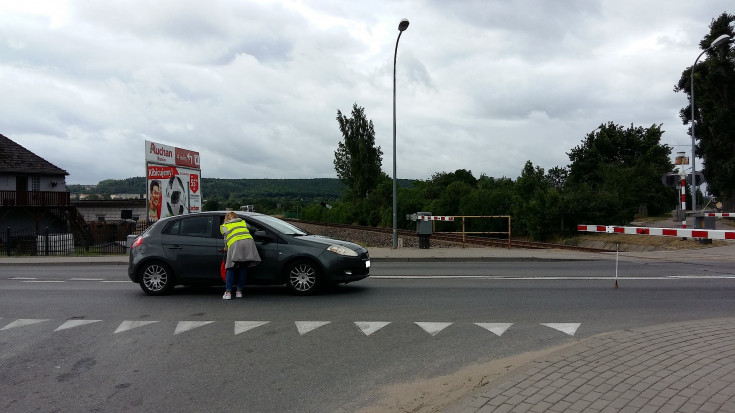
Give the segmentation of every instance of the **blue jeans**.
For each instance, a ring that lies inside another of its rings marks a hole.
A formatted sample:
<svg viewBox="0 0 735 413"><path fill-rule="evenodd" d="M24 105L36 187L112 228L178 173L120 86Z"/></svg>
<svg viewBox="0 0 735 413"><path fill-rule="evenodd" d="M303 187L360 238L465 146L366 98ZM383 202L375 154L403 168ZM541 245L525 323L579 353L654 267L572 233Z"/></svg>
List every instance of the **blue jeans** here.
<svg viewBox="0 0 735 413"><path fill-rule="evenodd" d="M244 286L247 273L247 264L241 263L234 266L236 267L226 268L226 291L231 292L234 281L236 277L238 278L237 289L242 290Z"/></svg>

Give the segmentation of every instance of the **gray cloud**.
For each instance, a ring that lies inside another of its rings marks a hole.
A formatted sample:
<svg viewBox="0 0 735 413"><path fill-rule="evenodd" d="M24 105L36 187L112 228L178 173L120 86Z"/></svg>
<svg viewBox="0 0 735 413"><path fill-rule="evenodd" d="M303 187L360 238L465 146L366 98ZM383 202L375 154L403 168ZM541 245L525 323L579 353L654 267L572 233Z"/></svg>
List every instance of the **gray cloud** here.
<svg viewBox="0 0 735 413"><path fill-rule="evenodd" d="M680 1L542 1L512 2L415 0L351 3L332 1L156 1L57 2L47 1L0 5L0 53L1 133L70 172L69 183L95 183L103 179L142 176L145 139L201 152L204 177L233 178L299 178L336 177L332 162L340 136L335 118L337 110L349 113L354 102L363 107L376 128L376 142L384 150L383 170L392 175L392 91L393 56L399 19L410 18L410 26L400 39L397 64L397 153L399 178L427 179L436 172L467 168L477 175L517 177L527 159L546 169L569 163L566 153L602 122L642 126L663 123L665 144L686 144L689 138L677 112L687 104L685 95L672 92L673 86L698 53L698 42L708 32L709 21L727 9L729 2L714 0L702 4Z"/></svg>

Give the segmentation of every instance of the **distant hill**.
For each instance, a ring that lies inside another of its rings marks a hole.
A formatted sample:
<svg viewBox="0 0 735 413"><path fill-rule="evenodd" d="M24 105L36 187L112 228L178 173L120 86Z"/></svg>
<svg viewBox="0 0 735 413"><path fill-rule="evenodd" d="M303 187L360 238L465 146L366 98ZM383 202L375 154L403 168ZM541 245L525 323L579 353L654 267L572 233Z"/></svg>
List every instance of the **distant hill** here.
<svg viewBox="0 0 735 413"><path fill-rule="evenodd" d="M202 193L205 198L217 197L223 200L234 198L256 199L265 198L327 198L334 199L342 196L345 188L344 184L337 178L289 179L235 179L201 178ZM102 181L95 185L68 185L69 192L73 194L92 193L101 195L124 194L144 194L146 190L145 177L133 177L119 180L111 179Z"/></svg>

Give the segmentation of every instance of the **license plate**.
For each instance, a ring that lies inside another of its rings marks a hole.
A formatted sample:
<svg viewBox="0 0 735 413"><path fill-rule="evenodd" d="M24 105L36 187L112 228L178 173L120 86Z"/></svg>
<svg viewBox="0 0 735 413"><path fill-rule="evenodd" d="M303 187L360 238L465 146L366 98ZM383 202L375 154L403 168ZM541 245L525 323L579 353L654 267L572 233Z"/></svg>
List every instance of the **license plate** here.
<svg viewBox="0 0 735 413"><path fill-rule="evenodd" d="M369 268L371 264L370 261L371 260L368 260L365 262L366 268Z"/></svg>

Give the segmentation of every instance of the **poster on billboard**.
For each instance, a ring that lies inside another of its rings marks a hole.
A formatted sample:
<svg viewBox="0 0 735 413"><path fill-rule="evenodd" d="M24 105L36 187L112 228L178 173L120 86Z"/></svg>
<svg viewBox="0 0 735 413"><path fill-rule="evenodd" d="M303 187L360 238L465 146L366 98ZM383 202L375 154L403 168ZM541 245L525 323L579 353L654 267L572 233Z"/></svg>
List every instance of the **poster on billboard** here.
<svg viewBox="0 0 735 413"><path fill-rule="evenodd" d="M148 219L151 223L165 217L201 211L201 189L200 184L201 172L199 168L199 156L197 152L146 141L146 175L148 207Z"/></svg>

